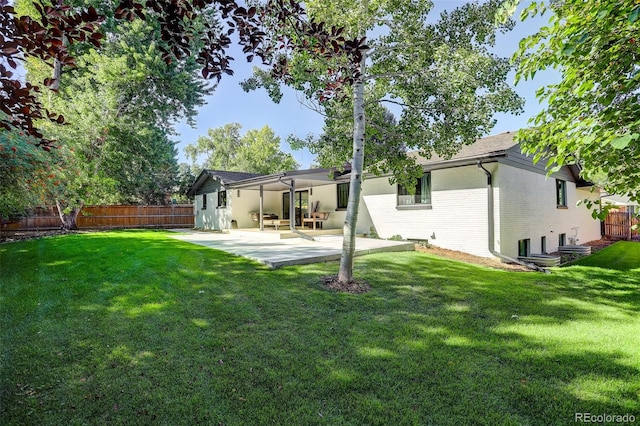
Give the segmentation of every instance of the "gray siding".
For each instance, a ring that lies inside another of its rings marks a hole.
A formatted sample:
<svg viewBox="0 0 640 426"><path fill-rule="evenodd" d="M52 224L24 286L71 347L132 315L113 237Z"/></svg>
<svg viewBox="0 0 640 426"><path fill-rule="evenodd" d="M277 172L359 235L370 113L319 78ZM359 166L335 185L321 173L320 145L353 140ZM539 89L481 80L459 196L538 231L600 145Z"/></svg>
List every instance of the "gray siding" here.
<svg viewBox="0 0 640 426"><path fill-rule="evenodd" d="M535 164L532 161L533 157L522 154L519 147L521 146L517 145L507 150L507 156L502 158L498 162L505 164L521 169L540 174L545 175L547 174L546 165L546 160L542 159ZM559 171L550 175L550 177L575 183L576 179L567 165Z"/></svg>
<svg viewBox="0 0 640 426"><path fill-rule="evenodd" d="M219 181L209 178L201 187L197 189L196 194L197 195L207 194L216 192L220 189L221 185Z"/></svg>

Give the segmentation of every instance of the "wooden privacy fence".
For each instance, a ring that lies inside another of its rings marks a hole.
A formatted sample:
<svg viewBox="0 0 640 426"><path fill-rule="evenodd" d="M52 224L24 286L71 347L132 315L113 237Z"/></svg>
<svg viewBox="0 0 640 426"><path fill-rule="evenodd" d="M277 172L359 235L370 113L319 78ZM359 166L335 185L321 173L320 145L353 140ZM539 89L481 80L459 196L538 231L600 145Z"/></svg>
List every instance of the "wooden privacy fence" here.
<svg viewBox="0 0 640 426"><path fill-rule="evenodd" d="M631 214L631 212L609 212L605 220L605 236L613 238L631 239L639 236L638 228L632 229L633 226L638 224L638 219Z"/></svg>
<svg viewBox="0 0 640 426"><path fill-rule="evenodd" d="M124 206L120 205L106 206L85 206L77 218L77 224L80 229L146 228L194 227L193 206L190 204L180 204L178 205L144 206ZM56 229L60 228L61 223L56 207L38 207L32 216L23 218L20 222L8 224L4 229L9 230L35 230Z"/></svg>

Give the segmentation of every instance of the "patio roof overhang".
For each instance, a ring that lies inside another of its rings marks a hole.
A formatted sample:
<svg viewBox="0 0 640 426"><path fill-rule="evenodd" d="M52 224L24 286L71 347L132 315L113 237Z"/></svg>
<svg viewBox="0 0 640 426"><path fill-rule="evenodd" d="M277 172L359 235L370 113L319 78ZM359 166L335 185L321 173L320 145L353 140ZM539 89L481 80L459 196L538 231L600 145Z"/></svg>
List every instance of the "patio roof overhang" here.
<svg viewBox="0 0 640 426"><path fill-rule="evenodd" d="M318 168L318 169L301 170L278 173L270 175L257 177L229 183L228 187L234 189L249 189L258 190L262 187L263 190L270 191L288 191L292 180L295 180L295 188L305 188L330 184L330 183L343 181L347 178L341 178L344 174L333 169Z"/></svg>

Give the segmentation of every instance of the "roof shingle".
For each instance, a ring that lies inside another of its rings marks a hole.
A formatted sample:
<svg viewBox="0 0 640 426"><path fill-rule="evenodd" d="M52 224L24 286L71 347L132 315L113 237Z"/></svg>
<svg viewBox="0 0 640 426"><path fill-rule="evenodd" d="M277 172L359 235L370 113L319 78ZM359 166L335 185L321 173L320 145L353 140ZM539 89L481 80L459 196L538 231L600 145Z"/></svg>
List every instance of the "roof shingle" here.
<svg viewBox="0 0 640 426"><path fill-rule="evenodd" d="M463 145L459 152L454 155L449 159L441 157L435 154L430 159L420 156L417 152L409 153L415 157L418 164L423 165L434 163L438 163L446 161L470 159L484 157L493 154L500 154L517 145L513 138L516 133L510 132L504 132L499 134L486 137L479 139L471 145Z"/></svg>

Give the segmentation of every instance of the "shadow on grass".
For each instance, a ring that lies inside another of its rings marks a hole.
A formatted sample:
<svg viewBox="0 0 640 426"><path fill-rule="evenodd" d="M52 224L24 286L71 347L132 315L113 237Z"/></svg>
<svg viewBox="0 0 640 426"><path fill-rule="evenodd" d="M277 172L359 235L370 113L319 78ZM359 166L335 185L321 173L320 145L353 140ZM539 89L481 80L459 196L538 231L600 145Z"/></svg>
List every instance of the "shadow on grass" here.
<svg viewBox="0 0 640 426"><path fill-rule="evenodd" d="M0 323L1 327L0 420L9 424L31 423L240 424L572 424L576 412L640 415L639 300L636 275L580 267L564 269L551 275L506 272L479 268L415 253L358 257L355 272L374 287L364 296L327 292L318 277L336 272L337 264L331 263L268 270L258 264L226 253L169 239L160 232L121 232L76 236L24 243L12 250L2 248L1 267L15 267L2 276Z"/></svg>

